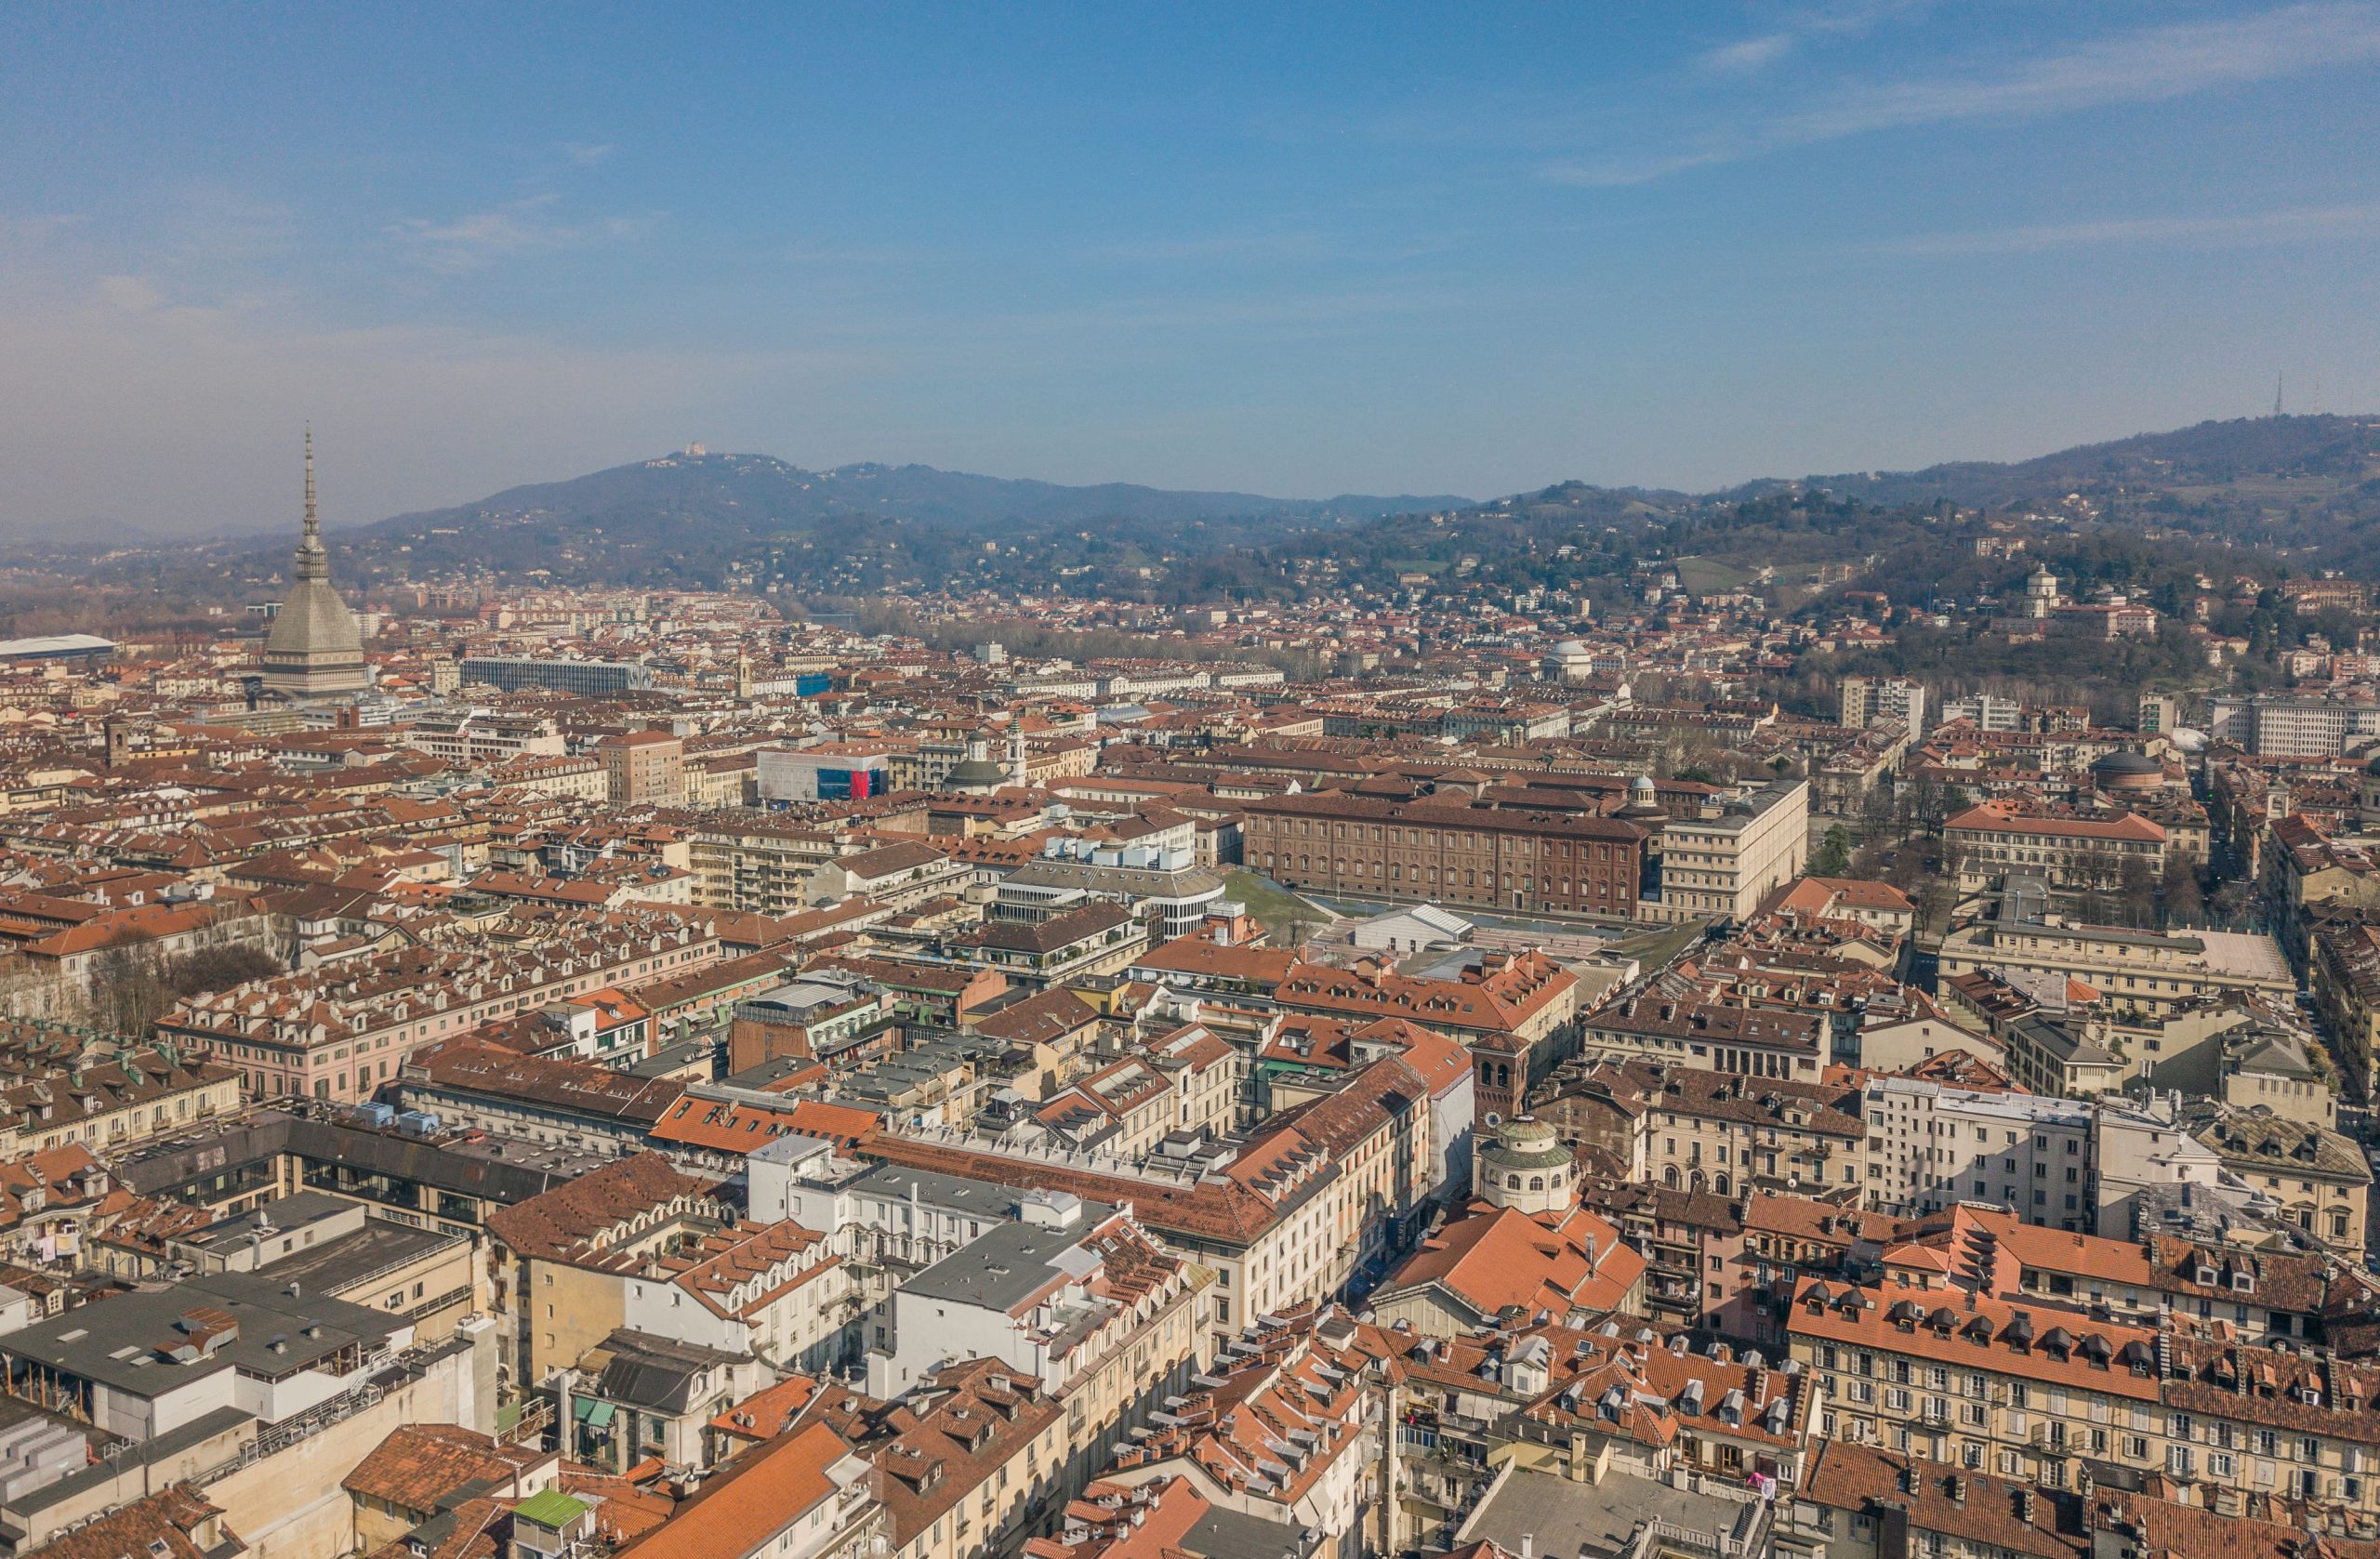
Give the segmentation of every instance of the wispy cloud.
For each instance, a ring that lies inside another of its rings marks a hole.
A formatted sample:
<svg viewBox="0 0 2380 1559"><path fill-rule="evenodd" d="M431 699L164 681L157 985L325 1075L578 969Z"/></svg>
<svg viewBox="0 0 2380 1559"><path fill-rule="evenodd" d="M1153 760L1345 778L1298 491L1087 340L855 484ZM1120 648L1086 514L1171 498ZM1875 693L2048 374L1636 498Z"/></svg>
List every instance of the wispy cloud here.
<svg viewBox="0 0 2380 1559"><path fill-rule="evenodd" d="M1693 168L1895 128L1993 120L2040 118L2113 106L2166 100L2211 90L2380 62L2380 5L2324 3L2301 5L2248 17L2135 30L1992 69L1869 86L1854 84L1831 88L1827 104L1715 131L1659 150L1550 163L1539 171L1552 182L1591 187L1641 184Z"/></svg>
<svg viewBox="0 0 2380 1559"><path fill-rule="evenodd" d="M633 240L651 231L656 219L650 216L605 216L579 222L557 219L549 214L558 198L549 194L444 219L406 218L389 226L385 231L397 240L411 259L430 269L453 273L474 271L499 258L524 252L558 250Z"/></svg>
<svg viewBox="0 0 2380 1559"><path fill-rule="evenodd" d="M616 144L608 142L563 141L558 147L567 159L577 165L590 166L607 160L617 152Z"/></svg>
<svg viewBox="0 0 2380 1559"><path fill-rule="evenodd" d="M2137 218L1910 235L1865 246L1864 252L1912 256L1947 256L2038 253L2074 247L2144 244L2220 247L2257 246L2338 237L2380 236L2380 204L2299 207L2261 213L2220 216Z"/></svg>
<svg viewBox="0 0 2380 1559"><path fill-rule="evenodd" d="M1754 73L1792 52L1798 41L1794 33L1778 32L1759 35L1712 49L1701 56L1699 61L1703 68L1724 74L1739 75Z"/></svg>
<svg viewBox="0 0 2380 1559"><path fill-rule="evenodd" d="M1770 31L1708 50L1697 61L1704 70L1727 76L1754 74L1793 54L1806 40L1830 36L1853 37L1863 35L1884 20L1923 8L1927 0L1841 0L1837 3L1799 6L1784 13Z"/></svg>
<svg viewBox="0 0 2380 1559"><path fill-rule="evenodd" d="M1617 188L1651 183L1680 173L1755 154L1756 149L1732 139L1710 139L1698 149L1661 152L1617 155L1599 159L1566 161L1549 164L1538 170L1547 182L1583 188Z"/></svg>

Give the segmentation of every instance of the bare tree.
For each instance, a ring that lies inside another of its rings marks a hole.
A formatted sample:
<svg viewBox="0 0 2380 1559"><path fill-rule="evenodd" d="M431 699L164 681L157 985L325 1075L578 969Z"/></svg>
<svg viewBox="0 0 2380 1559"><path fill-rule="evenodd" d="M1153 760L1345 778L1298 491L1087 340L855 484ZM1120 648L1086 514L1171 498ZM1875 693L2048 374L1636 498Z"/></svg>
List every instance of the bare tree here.
<svg viewBox="0 0 2380 1559"><path fill-rule="evenodd" d="M2122 860L2117 870L2119 891L2123 907L2132 923L2137 926L2148 926L2155 916L2158 884L2157 876L2146 859L2136 854L2127 852Z"/></svg>
<svg viewBox="0 0 2380 1559"><path fill-rule="evenodd" d="M2205 914L2205 898L2194 862L2177 852L2169 852L2162 874L2162 892L2168 922L2188 925L2198 924Z"/></svg>

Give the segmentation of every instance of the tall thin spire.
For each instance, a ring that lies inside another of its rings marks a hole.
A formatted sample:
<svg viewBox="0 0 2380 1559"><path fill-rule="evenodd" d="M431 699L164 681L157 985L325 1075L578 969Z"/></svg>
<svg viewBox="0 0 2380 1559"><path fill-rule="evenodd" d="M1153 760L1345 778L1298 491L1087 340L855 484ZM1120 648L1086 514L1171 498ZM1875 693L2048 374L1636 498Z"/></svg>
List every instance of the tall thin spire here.
<svg viewBox="0 0 2380 1559"><path fill-rule="evenodd" d="M300 580L326 580L328 576L327 557L320 537L311 429L309 423L304 437L305 501L301 537L294 552L294 575Z"/></svg>
<svg viewBox="0 0 2380 1559"><path fill-rule="evenodd" d="M310 422L304 431L304 509L303 534L306 543L311 546L319 546L319 528Z"/></svg>

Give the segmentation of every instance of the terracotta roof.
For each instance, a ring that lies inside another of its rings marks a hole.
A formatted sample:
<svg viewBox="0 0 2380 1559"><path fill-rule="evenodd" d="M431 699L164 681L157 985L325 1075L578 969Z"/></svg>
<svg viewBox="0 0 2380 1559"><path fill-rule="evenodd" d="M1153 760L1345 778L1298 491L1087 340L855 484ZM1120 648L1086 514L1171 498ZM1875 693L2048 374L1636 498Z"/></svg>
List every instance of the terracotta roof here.
<svg viewBox="0 0 2380 1559"><path fill-rule="evenodd" d="M1809 1279L1799 1287L1787 1321L1792 1337L1845 1343L1959 1367L2152 1403L2159 1399L2159 1381L2114 1363L2145 1349L2153 1361L2158 1335L2151 1328L2088 1319L2054 1306L2010 1302L1950 1289L1860 1288ZM2063 1352L2046 1345L2052 1331L2063 1328L2072 1341ZM2091 1362L2096 1342L2101 1364Z"/></svg>
<svg viewBox="0 0 2380 1559"><path fill-rule="evenodd" d="M2160 1492L2180 1495L2184 1490L2150 1490L2136 1494L2102 1486L2092 1491L2087 1516L2094 1529L2122 1532L2133 1538L2143 1559L2380 1559L2380 1542L2345 1538L2334 1532L2309 1532L2307 1517L2271 1496L2254 1497L2265 1506L2260 1519L2247 1514L2228 1514L2175 1498L2154 1498Z"/></svg>
<svg viewBox="0 0 2380 1559"><path fill-rule="evenodd" d="M426 1076L422 1085L457 1092L513 1101L523 1101L636 1130L647 1130L661 1119L684 1090L683 1081L639 1077L615 1068L574 1058L537 1056L478 1042L468 1036L418 1050L403 1064L408 1075L417 1070Z"/></svg>
<svg viewBox="0 0 2380 1559"><path fill-rule="evenodd" d="M954 945L1047 954L1133 923L1133 914L1123 905L1102 902L1064 912L1041 922L990 921L971 932L952 938Z"/></svg>
<svg viewBox="0 0 2380 1559"><path fill-rule="evenodd" d="M1188 1552L1183 1541L1212 1508L1185 1475L1177 1475L1137 1485L1097 1481L1064 1507L1061 1533L1081 1537L1070 1543L1063 1536L1029 1539L1023 1551L1029 1559L1167 1559Z"/></svg>
<svg viewBox="0 0 2380 1559"><path fill-rule="evenodd" d="M1172 1422L1153 1428L1136 1443L1118 1445L1117 1465L1127 1470L1182 1459L1234 1494L1263 1505L1294 1509L1346 1454L1361 1454L1367 1397L1365 1356L1356 1344L1357 1328L1346 1324L1344 1342L1327 1342L1316 1315L1284 1316L1282 1325L1243 1334L1239 1351L1212 1361L1203 1378L1213 1381L1166 1410Z"/></svg>
<svg viewBox="0 0 2380 1559"><path fill-rule="evenodd" d="M1427 1285L1437 1285L1486 1321L1514 1308L1528 1314L1548 1310L1558 1319L1577 1311L1609 1311L1620 1308L1646 1270L1646 1259L1624 1244L1610 1223L1584 1208L1541 1216L1478 1205L1448 1222L1382 1282L1382 1296Z"/></svg>
<svg viewBox="0 0 2380 1559"><path fill-rule="evenodd" d="M1287 949L1221 944L1194 932L1164 943L1146 951L1135 960L1135 969L1242 982L1270 987L1285 979L1298 960L1295 953Z"/></svg>
<svg viewBox="0 0 2380 1559"><path fill-rule="evenodd" d="M839 1387L826 1390L814 1412L878 1468L878 1495L891 1518L891 1539L897 1551L988 1483L1064 1416L1064 1410L1043 1393L1039 1381L994 1360L973 1359L945 1364L925 1385L889 1404Z"/></svg>
<svg viewBox="0 0 2380 1559"><path fill-rule="evenodd" d="M196 1540L210 1522L221 1516L223 1511L208 1502L193 1484L184 1483L135 1500L50 1539L34 1550L46 1559L112 1559L156 1554L162 1559L222 1559L222 1555ZM233 1552L245 1552L245 1545L227 1531L223 1536Z"/></svg>
<svg viewBox="0 0 2380 1559"><path fill-rule="evenodd" d="M787 1098L771 1106L739 1100L720 1101L689 1093L680 1099L654 1124L649 1135L655 1141L744 1155L785 1134L813 1135L851 1149L875 1137L882 1127L881 1117L872 1110L804 1099Z"/></svg>
<svg viewBox="0 0 2380 1559"><path fill-rule="evenodd" d="M2069 838L2083 840L2108 840L2146 843L2164 843L2168 836L2164 828L2130 811L2112 820L2042 816L2020 813L1996 802L1983 802L1948 820L1944 830L2016 833Z"/></svg>
<svg viewBox="0 0 2380 1559"><path fill-rule="evenodd" d="M1408 977L1370 959L1346 970L1315 963L1296 964L1274 992L1282 1007L1346 1015L1405 1017L1426 1026L1488 1034L1515 1033L1543 1009L1577 988L1577 978L1542 953L1532 950L1466 971L1460 980Z"/></svg>
<svg viewBox="0 0 2380 1559"><path fill-rule="evenodd" d="M2006 1480L1836 1438L1822 1437L1804 1474L1803 1492L1808 1499L1833 1508L1875 1517L1890 1507L1906 1510L1911 1529L1958 1535L1989 1550L2037 1559L2086 1559L2093 1548L2070 1507L2046 1490L2037 1494L2031 1483Z"/></svg>
<svg viewBox="0 0 2380 1559"><path fill-rule="evenodd" d="M804 1375L793 1375L734 1404L713 1417L708 1426L727 1435L756 1441L770 1439L790 1427L795 1418L813 1400L821 1385L817 1379Z"/></svg>
<svg viewBox="0 0 2380 1559"><path fill-rule="evenodd" d="M661 1153L648 1152L617 1160L526 1201L489 1213L488 1229L521 1255L579 1264L613 1265L604 1254L625 1223L641 1214L683 1202L709 1198L717 1183L681 1172Z"/></svg>
<svg viewBox="0 0 2380 1559"><path fill-rule="evenodd" d="M974 1020L973 1027L978 1034L1011 1044L1051 1043L1097 1022L1098 1012L1070 990L1060 987L1039 992Z"/></svg>
<svg viewBox="0 0 2380 1559"><path fill-rule="evenodd" d="M730 1462L666 1524L629 1542L618 1552L643 1559L746 1559L800 1516L831 1498L837 1486L828 1471L851 1453L851 1447L831 1427L813 1422L766 1442Z"/></svg>
<svg viewBox="0 0 2380 1559"><path fill-rule="evenodd" d="M500 1445L488 1435L452 1424L403 1424L391 1431L340 1483L350 1494L376 1499L424 1515L439 1511L451 1497L472 1483L509 1484L517 1493L519 1477L533 1467L551 1460L551 1454Z"/></svg>

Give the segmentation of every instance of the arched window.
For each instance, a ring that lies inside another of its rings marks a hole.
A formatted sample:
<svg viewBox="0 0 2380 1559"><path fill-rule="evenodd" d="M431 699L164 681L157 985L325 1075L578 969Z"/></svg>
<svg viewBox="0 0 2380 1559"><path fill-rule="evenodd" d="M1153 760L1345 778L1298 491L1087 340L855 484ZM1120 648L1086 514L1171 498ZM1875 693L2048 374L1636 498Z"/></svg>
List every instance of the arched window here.
<svg viewBox="0 0 2380 1559"><path fill-rule="evenodd" d="M1730 1182L1728 1175L1723 1171L1714 1177L1713 1189L1716 1195L1726 1197L1730 1193Z"/></svg>
<svg viewBox="0 0 2380 1559"><path fill-rule="evenodd" d="M1673 1190L1678 1189L1680 1184L1679 1172L1675 1165L1665 1167L1663 1173L1663 1183L1666 1188Z"/></svg>
<svg viewBox="0 0 2380 1559"><path fill-rule="evenodd" d="M1522 1189L1522 1177L1516 1173L1512 1173L1507 1176L1507 1188L1514 1190Z"/></svg>
<svg viewBox="0 0 2380 1559"><path fill-rule="evenodd" d="M1531 1176L1528 1188L1533 1191L1541 1191L1545 1189L1544 1176Z"/></svg>

